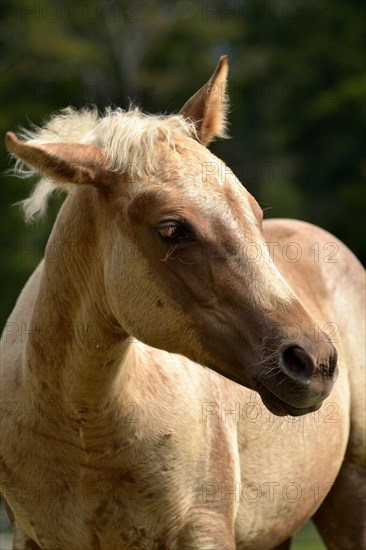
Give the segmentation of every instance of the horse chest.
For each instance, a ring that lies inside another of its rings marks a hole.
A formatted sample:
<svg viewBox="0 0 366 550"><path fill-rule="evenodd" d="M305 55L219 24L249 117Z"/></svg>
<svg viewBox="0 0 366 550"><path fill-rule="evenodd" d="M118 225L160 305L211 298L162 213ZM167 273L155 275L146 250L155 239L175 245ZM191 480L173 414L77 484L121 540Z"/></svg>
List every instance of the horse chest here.
<svg viewBox="0 0 366 550"><path fill-rule="evenodd" d="M174 538L167 528L169 512L165 509L163 518L156 513L156 509L160 509L159 500L154 501L150 500L150 514L146 500L140 500L133 497L125 500L120 495L118 499L114 494L107 495L104 491L104 495L98 498L94 495L80 497L80 495L73 501L57 503L49 513L44 506L42 524L37 525L36 536L35 540L39 540L41 547L45 549L54 548L65 550L71 548L75 550L109 550L113 548L119 548L127 550L139 548L144 549L163 548L168 536L170 542ZM121 486L120 493L124 492Z"/></svg>
<svg viewBox="0 0 366 550"><path fill-rule="evenodd" d="M178 459L172 459L174 445L170 444L169 438L164 438L154 446L150 444L152 453L148 457L143 449L130 448L126 454L116 450L107 457L85 449L74 449L70 444L53 442L52 449L46 444L40 445L38 434L35 439L29 436L26 447L19 446L17 454L7 458L8 468L5 481L11 488L6 496L10 505L16 512L22 527L42 548L106 550L113 548L131 549L136 548L163 548L166 540L173 541L186 505L183 480L171 474L179 468ZM27 475L18 466L26 455L28 465L32 463L32 476ZM108 456L108 448L104 454Z"/></svg>
<svg viewBox="0 0 366 550"><path fill-rule="evenodd" d="M114 484L111 472L100 473L93 471L89 474L84 472L81 478L59 471L51 476L45 475L43 480L33 481L24 479L12 488L12 493L7 495L8 502L16 512L23 530L43 549L56 548L60 550L72 549L77 550L110 550L110 548L132 549L139 548L144 549L163 548L167 540L173 543L185 506L183 492L174 503L174 496L179 494L179 488L174 482L163 485L161 480L145 478L125 471L113 472L115 479Z"/></svg>

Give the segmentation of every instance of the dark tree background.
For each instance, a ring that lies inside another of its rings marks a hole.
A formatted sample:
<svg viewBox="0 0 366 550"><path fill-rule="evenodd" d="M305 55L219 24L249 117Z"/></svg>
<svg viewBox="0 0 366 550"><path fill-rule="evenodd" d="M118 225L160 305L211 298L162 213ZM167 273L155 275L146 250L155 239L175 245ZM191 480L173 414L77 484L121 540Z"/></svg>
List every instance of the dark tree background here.
<svg viewBox="0 0 366 550"><path fill-rule="evenodd" d="M365 67L364 60L365 8L361 0L276 0L262 1L148 0L144 1L94 0L2 0L0 29L2 38L1 74L1 134L31 122L39 124L52 112L68 105L79 107L95 103L101 110L108 104L129 107L129 98L149 112L175 112L210 76L220 55L228 53L230 60L231 140L213 144L212 150L229 165L266 210L266 216L283 216L304 219L335 233L365 262L366 246L364 235L366 161L363 154L365 117ZM1 298L0 321L4 324L24 283L43 255L43 250L61 201L52 199L46 220L25 226L21 211L11 205L28 195L34 182L19 180L6 173L10 163L1 139Z"/></svg>

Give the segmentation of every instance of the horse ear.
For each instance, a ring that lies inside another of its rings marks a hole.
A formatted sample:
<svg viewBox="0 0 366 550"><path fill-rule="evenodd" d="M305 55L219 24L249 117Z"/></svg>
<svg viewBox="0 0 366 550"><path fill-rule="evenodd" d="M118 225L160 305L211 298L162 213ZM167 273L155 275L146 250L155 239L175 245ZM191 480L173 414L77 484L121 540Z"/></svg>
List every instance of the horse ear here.
<svg viewBox="0 0 366 550"><path fill-rule="evenodd" d="M85 184L89 184L96 185L100 179L105 161L100 149L94 146L74 143L51 143L39 144L29 143L19 140L13 132L7 132L6 137L6 145L8 150L15 156L34 168L41 173L55 180L66 183Z"/></svg>
<svg viewBox="0 0 366 550"><path fill-rule="evenodd" d="M180 110L180 114L193 121L196 125L199 140L203 145L207 145L214 137L225 137L226 118L228 103L227 104L226 90L228 70L228 56L221 56L215 71L208 82L189 99Z"/></svg>

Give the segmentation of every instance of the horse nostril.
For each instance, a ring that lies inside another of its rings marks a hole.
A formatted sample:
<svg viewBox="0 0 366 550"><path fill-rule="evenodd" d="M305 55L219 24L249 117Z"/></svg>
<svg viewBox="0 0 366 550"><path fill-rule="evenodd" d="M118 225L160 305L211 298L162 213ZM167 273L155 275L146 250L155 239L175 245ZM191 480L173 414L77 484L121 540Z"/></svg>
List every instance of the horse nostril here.
<svg viewBox="0 0 366 550"><path fill-rule="evenodd" d="M282 368L289 376L298 380L305 381L309 380L315 369L315 365L313 360L309 354L300 346L293 345L286 348L282 351Z"/></svg>

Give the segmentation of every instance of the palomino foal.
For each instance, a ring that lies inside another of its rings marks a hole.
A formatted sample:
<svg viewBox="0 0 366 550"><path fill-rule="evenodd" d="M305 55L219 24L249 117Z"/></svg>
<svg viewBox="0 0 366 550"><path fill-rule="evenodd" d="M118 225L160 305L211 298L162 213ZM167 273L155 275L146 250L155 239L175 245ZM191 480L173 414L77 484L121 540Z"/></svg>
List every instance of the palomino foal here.
<svg viewBox="0 0 366 550"><path fill-rule="evenodd" d="M92 111L65 110L34 133L25 132L21 140L9 132L6 145L18 160L16 168L43 174L32 196L23 203L28 218L45 208L47 197L54 189L66 189L70 192L58 215L42 261L26 285L4 330L2 347L2 386L1 488L12 525L16 550L211 549L218 550L288 548L291 535L317 511L315 521L329 548L361 548L362 538L362 435L362 314L363 270L353 256L336 238L308 224L286 220L262 221L262 209L228 169L205 147L213 137L224 134L227 58L223 57L209 82L186 103L178 116L147 116L138 111L107 110L103 117ZM266 241L283 245L296 242L303 255L297 264L269 257ZM330 241L337 246L337 263L314 262L311 246L315 241L321 249ZM340 367L327 327L336 327Z"/></svg>

